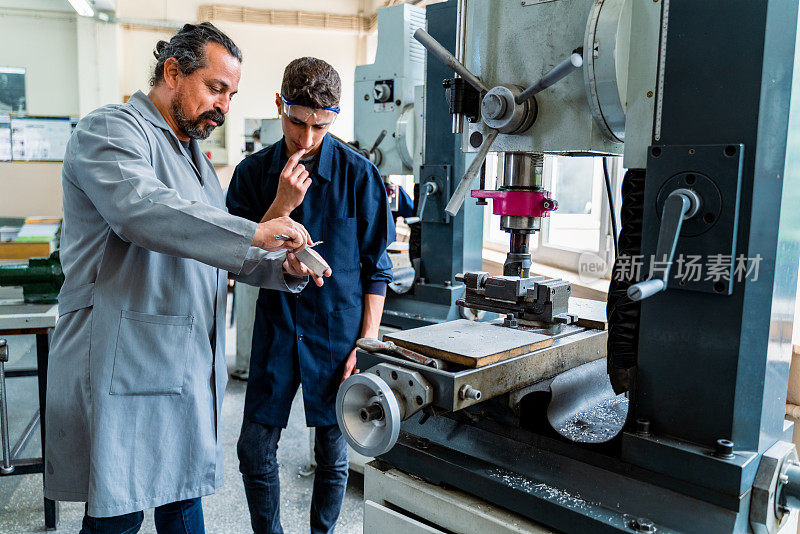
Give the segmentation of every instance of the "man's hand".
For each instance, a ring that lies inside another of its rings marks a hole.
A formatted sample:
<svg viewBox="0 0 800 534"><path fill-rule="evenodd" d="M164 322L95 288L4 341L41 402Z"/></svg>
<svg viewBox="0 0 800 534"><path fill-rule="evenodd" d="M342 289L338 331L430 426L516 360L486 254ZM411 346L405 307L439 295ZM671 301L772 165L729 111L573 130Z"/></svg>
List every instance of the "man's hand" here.
<svg viewBox="0 0 800 534"><path fill-rule="evenodd" d="M362 328L360 332L359 338L368 338L379 339L379 328L382 315L385 297L380 295L366 293L363 300L364 308L362 322ZM340 383L352 375L360 371L355 369L356 361L356 348L353 348L346 361L342 378Z"/></svg>
<svg viewBox="0 0 800 534"><path fill-rule="evenodd" d="M280 175L276 196L270 208L271 212L277 215L288 215L301 204L308 189L312 182L309 173L299 161L305 151L301 149L290 157Z"/></svg>
<svg viewBox="0 0 800 534"><path fill-rule="evenodd" d="M341 379L340 384L344 382L347 378L353 374L359 373L359 369L355 369L356 363L356 348L354 348L348 356L345 363L343 375Z"/></svg>
<svg viewBox="0 0 800 534"><path fill-rule="evenodd" d="M263 222L258 224L252 243L252 245L268 251L275 251L283 249L296 250L301 250L313 242L305 227L287 216L283 216ZM290 240L275 239L275 235L285 235L291 238Z"/></svg>
<svg viewBox="0 0 800 534"><path fill-rule="evenodd" d="M310 276L314 281L318 287L322 287L323 283L323 277L316 276L307 266L298 260L292 252L287 252L287 258L282 266L285 272L292 275L301 277L306 276ZM330 277L332 273L331 269L327 269L323 274L324 277Z"/></svg>

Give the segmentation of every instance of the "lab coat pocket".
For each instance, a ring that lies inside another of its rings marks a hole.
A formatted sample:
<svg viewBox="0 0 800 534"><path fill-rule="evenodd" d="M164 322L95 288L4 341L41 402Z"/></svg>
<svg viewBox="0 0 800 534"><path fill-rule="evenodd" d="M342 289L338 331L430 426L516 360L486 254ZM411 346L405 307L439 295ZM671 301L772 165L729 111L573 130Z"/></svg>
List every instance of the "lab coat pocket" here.
<svg viewBox="0 0 800 534"><path fill-rule="evenodd" d="M334 369L340 366L355 346L361 326L362 318L362 306L359 305L347 308L330 312L328 316L328 330L332 362L332 366Z"/></svg>
<svg viewBox="0 0 800 534"><path fill-rule="evenodd" d="M323 232L323 257L331 267L333 273L342 272L359 269L359 259L357 225L357 218L325 218Z"/></svg>
<svg viewBox="0 0 800 534"><path fill-rule="evenodd" d="M110 393L114 395L182 395L186 371L185 367L188 355L188 346L194 320L194 316L177 316L148 314L122 310L116 345Z"/></svg>

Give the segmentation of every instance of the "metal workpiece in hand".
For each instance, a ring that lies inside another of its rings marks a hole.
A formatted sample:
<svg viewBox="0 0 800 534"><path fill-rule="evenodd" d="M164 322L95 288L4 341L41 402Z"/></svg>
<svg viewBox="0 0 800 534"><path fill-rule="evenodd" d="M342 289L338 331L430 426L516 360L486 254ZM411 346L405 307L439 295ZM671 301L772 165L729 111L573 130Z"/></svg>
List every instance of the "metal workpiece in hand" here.
<svg viewBox="0 0 800 534"><path fill-rule="evenodd" d="M312 247L320 243L314 243L304 249L294 252L295 256L318 277L322 277L326 271L331 269L329 265L321 255L310 247Z"/></svg>

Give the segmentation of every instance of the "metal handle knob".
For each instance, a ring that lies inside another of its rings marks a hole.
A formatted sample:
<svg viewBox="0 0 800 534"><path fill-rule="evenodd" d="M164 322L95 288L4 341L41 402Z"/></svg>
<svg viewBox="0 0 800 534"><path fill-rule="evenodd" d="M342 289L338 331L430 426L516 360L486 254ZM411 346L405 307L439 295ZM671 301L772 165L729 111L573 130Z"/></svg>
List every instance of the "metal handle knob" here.
<svg viewBox="0 0 800 534"><path fill-rule="evenodd" d="M373 145L370 149L369 152L371 153L376 151L378 147L387 135L387 130L383 129L380 133L376 139Z"/></svg>
<svg viewBox="0 0 800 534"><path fill-rule="evenodd" d="M483 397L480 391L467 384L464 384L459 391L459 398L463 400L469 399L479 401Z"/></svg>
<svg viewBox="0 0 800 534"><path fill-rule="evenodd" d="M387 102L390 98L391 94L391 90L387 83L379 83L381 84L376 84L373 90L373 96L375 101L379 103Z"/></svg>
<svg viewBox="0 0 800 534"><path fill-rule="evenodd" d="M430 181L425 184L425 191L420 200L417 212L417 216L407 218L406 221L407 224L416 224L421 221L424 210L428 197L434 194L438 191L438 185L434 182Z"/></svg>
<svg viewBox="0 0 800 534"><path fill-rule="evenodd" d="M483 165L484 161L490 150L492 145L499 134L499 130L491 130L490 134L485 138L483 143L474 160L473 160L464 176L459 183L455 191L447 205L445 210L449 215L454 216L458 213Z"/></svg>
<svg viewBox="0 0 800 534"><path fill-rule="evenodd" d="M639 301L652 296L666 289L668 284L670 268L673 261L675 252L683 221L692 217L699 212L701 200L697 193L688 189L677 189L667 197L662 212L662 218L655 258L663 260L665 264L662 276L634 284L628 288L627 293L632 300Z"/></svg>
<svg viewBox="0 0 800 534"><path fill-rule="evenodd" d="M459 75L477 90L483 92L488 91L488 87L476 76L472 73L454 56L442 45L421 28L418 28L414 34L414 38L424 46L427 51L446 65Z"/></svg>
<svg viewBox="0 0 800 534"><path fill-rule="evenodd" d="M542 78L515 97L515 103L520 104L531 98L540 92L556 83L583 66L583 58L581 53L575 51L566 59L557 65L543 76Z"/></svg>

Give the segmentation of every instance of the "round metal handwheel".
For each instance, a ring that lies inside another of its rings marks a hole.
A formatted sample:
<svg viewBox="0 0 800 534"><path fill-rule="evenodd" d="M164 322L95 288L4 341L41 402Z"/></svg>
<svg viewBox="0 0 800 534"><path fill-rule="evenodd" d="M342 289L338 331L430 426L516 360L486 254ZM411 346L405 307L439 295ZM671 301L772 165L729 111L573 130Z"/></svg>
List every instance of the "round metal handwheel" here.
<svg viewBox="0 0 800 534"><path fill-rule="evenodd" d="M396 442L399 434L401 422L401 414L397 399L393 391L383 379L369 372L351 375L339 388L336 400L336 415L339 426L346 440L353 449L365 456L377 456L390 450Z"/></svg>

